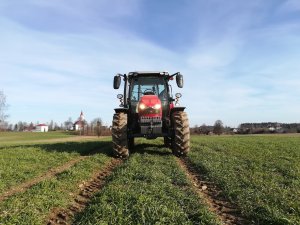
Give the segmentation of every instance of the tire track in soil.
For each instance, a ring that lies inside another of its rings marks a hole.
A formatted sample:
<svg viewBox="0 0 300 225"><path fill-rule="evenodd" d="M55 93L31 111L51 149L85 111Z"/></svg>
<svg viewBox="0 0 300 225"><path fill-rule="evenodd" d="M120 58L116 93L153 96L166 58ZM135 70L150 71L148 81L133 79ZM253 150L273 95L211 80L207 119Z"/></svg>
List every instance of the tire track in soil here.
<svg viewBox="0 0 300 225"><path fill-rule="evenodd" d="M207 178L200 174L187 158L183 158L179 159L177 157L177 161L180 167L182 168L193 185L195 190L201 198L205 200L210 210L214 212L218 217L222 224L231 225L247 225L252 223L242 216L240 211L237 206L230 202L222 196L222 191L212 182L207 181Z"/></svg>
<svg viewBox="0 0 300 225"><path fill-rule="evenodd" d="M85 182L79 185L80 190L79 190L78 194L75 194L73 200L68 208L57 208L53 209L46 221L47 225L62 225L71 224L73 218L77 214L83 211L89 203L96 192L98 192L105 186L107 177L112 174L113 170L123 162L123 160L114 158L108 163L106 165L101 171L99 171L93 175L89 182Z"/></svg>
<svg viewBox="0 0 300 225"><path fill-rule="evenodd" d="M9 190L0 195L0 202L1 202L14 195L25 191L35 185L45 180L50 179L55 176L63 172L73 166L77 163L85 159L91 155L95 154L100 151L97 149L93 149L85 155L77 157L69 161L64 164L57 167L51 169L45 173L25 182L13 187Z"/></svg>
<svg viewBox="0 0 300 225"><path fill-rule="evenodd" d="M4 192L4 194L0 195L0 202L3 201L12 196L19 193L24 192L31 187L43 181L51 178L63 172L71 167L80 161L90 156L80 156L76 158L71 160L64 164L55 168L51 168L50 170L45 173L41 175L18 185L12 188L8 191Z"/></svg>

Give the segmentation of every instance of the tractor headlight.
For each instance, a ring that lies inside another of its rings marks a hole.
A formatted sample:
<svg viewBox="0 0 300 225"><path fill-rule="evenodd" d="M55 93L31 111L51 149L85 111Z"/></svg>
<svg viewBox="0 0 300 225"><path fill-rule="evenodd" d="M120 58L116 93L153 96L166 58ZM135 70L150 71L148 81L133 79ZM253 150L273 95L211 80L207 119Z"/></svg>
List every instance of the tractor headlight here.
<svg viewBox="0 0 300 225"><path fill-rule="evenodd" d="M139 107L142 111L143 110L146 108L146 105L142 103L140 105L139 103Z"/></svg>
<svg viewBox="0 0 300 225"><path fill-rule="evenodd" d="M154 109L160 109L161 108L161 104L155 104L154 107Z"/></svg>

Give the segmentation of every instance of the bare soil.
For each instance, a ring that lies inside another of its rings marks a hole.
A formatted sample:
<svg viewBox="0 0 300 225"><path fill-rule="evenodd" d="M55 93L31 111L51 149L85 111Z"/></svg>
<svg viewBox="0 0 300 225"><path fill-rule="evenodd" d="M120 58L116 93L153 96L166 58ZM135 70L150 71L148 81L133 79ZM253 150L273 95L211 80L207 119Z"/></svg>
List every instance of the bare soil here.
<svg viewBox="0 0 300 225"><path fill-rule="evenodd" d="M187 158L177 159L179 165L185 172L188 178L193 185L195 190L201 198L205 200L210 210L214 212L222 223L228 225L245 225L252 223L242 216L241 213L235 204L229 201L223 197L222 192L213 182L209 182L207 178L194 168Z"/></svg>
<svg viewBox="0 0 300 225"><path fill-rule="evenodd" d="M57 208L53 209L48 218L46 223L49 225L60 225L71 224L72 220L76 214L82 212L87 205L88 205L95 193L100 191L104 186L106 182L106 179L112 172L122 161L121 159L112 159L104 168L104 169L95 173L89 182L85 182L79 185L79 189L78 193L74 195L73 201L68 208Z"/></svg>
<svg viewBox="0 0 300 225"><path fill-rule="evenodd" d="M34 140L30 140L14 141L14 143L50 143L67 142L73 142L89 140L96 140L101 139L107 136L99 136L101 137L93 136L73 136L71 137L60 138L48 139Z"/></svg>

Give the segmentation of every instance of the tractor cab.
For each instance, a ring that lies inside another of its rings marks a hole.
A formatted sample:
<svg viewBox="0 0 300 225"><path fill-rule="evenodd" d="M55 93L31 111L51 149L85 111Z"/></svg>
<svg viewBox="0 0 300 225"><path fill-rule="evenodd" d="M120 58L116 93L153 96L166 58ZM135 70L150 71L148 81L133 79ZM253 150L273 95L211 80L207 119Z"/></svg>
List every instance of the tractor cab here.
<svg viewBox="0 0 300 225"><path fill-rule="evenodd" d="M129 102L129 106L131 109L132 113L137 112L142 109L137 107L139 106L137 105L141 106L140 102L145 100L148 99L153 99L154 102L155 101L160 102L161 106L160 106L162 111L164 111L164 115L169 108L168 105L170 102L171 93L168 89L168 81L162 76L134 76L129 79L129 97L128 95ZM155 106L158 107L158 105Z"/></svg>

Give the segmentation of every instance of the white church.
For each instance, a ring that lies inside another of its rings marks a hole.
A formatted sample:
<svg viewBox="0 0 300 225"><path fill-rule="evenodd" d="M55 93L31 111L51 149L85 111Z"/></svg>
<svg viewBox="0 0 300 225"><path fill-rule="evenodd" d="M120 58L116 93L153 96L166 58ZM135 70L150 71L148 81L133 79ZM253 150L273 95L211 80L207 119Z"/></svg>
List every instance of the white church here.
<svg viewBox="0 0 300 225"><path fill-rule="evenodd" d="M78 119L73 125L73 130L78 131L82 130L82 129L85 124L85 118L82 111L81 111L80 115Z"/></svg>

